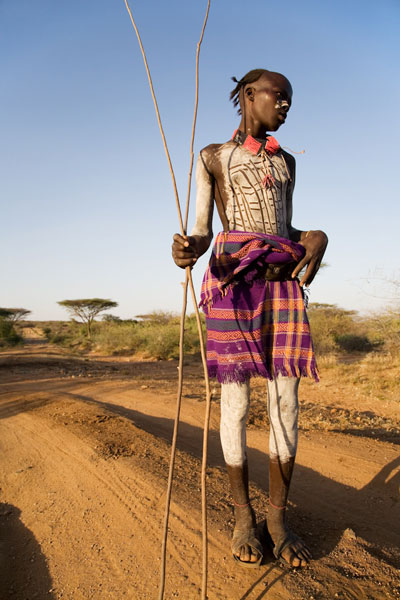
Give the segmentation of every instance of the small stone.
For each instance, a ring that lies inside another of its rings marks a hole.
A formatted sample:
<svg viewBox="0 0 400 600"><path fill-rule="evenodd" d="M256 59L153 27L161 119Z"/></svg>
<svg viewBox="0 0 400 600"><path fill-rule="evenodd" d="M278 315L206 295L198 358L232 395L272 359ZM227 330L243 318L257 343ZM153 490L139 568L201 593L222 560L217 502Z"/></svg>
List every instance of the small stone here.
<svg viewBox="0 0 400 600"><path fill-rule="evenodd" d="M353 539L353 540L357 539L357 537L354 531L350 528L346 528L346 529L344 532L343 536L348 539Z"/></svg>

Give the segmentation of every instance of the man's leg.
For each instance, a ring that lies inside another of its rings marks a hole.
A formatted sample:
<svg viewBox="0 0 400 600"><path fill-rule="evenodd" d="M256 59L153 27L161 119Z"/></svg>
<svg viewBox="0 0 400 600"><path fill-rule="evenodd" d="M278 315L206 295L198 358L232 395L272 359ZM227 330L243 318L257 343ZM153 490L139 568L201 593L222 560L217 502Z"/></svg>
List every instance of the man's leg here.
<svg viewBox="0 0 400 600"><path fill-rule="evenodd" d="M247 532L256 526L255 517L249 501L248 480L248 469L246 451L246 424L249 406L249 385L248 381L242 384L237 383L221 384L221 423L220 428L221 442L231 487L234 504L235 522L235 532ZM234 553L242 562L255 562L259 559L260 555L255 548L244 542Z"/></svg>
<svg viewBox="0 0 400 600"><path fill-rule="evenodd" d="M292 377L285 377L279 376L272 381L268 381L268 410L270 422L270 441L269 492L270 502L267 520L269 532L275 545L289 538L290 533L286 525L286 508L290 484L296 455L298 430L298 393L299 379ZM304 543L298 538L294 538L281 553L282 558L286 560L290 565L297 567L306 565L311 558L310 552Z"/></svg>

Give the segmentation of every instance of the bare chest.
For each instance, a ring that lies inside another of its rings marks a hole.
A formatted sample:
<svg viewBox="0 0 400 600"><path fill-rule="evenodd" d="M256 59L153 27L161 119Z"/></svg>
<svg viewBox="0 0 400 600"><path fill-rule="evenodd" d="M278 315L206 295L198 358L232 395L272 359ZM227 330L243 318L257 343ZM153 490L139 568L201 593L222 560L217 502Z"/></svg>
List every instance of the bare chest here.
<svg viewBox="0 0 400 600"><path fill-rule="evenodd" d="M271 157L264 153L260 155L254 155L239 145L229 143L222 146L219 157L220 166L219 171L219 188L223 202L230 230L253 231L287 237L287 199L288 187L291 183L290 175L284 158L281 151Z"/></svg>

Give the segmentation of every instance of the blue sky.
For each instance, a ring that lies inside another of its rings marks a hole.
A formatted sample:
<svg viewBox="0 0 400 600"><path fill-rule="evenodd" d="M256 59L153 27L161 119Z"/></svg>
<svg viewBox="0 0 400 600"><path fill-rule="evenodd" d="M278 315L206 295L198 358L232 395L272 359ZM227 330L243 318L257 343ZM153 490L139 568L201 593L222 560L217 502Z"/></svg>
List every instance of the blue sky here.
<svg viewBox="0 0 400 600"><path fill-rule="evenodd" d="M114 299L120 306L112 312L126 318L158 309L180 311L183 274L170 259L171 235L179 229L173 191L139 48L123 0L36 0L0 0L0 113L1 281L0 306L28 308L37 320L67 318L56 300L97 296ZM327 267L318 275L311 288L311 301L333 303L359 311L377 310L387 304L388 290L379 280L400 278L399 253L395 245L399 227L398 161L399 129L398 27L400 12L398 0L287 1L283 3L265 1L213 0L200 58L200 98L195 150L211 143L228 140L239 121L228 99L233 75L239 78L250 69L263 67L286 74L294 88L293 105L285 125L275 134L281 144L306 153L298 156L293 224L301 229L321 228L328 233ZM130 2L147 54L182 199L185 201L194 92L194 54L206 9L206 1ZM202 257L193 273L198 288L208 258ZM194 222L194 191L188 229ZM214 233L220 229L216 219Z"/></svg>

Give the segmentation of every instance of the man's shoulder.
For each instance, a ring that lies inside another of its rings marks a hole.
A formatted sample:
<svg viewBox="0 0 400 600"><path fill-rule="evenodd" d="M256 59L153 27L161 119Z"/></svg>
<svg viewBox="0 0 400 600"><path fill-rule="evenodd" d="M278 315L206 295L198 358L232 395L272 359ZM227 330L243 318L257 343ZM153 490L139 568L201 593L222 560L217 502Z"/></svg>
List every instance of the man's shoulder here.
<svg viewBox="0 0 400 600"><path fill-rule="evenodd" d="M228 144L232 143L230 139L228 142L220 143L212 143L205 147L201 149L200 153L203 157L206 156L206 157L215 155L219 151Z"/></svg>
<svg viewBox="0 0 400 600"><path fill-rule="evenodd" d="M296 162L295 157L284 149L282 149L282 153L288 166L291 167L295 168Z"/></svg>
<svg viewBox="0 0 400 600"><path fill-rule="evenodd" d="M203 163L207 170L213 174L215 169L217 165L220 166L222 157L224 153L223 151L230 146L234 147L237 145L229 139L227 142L221 143L213 143L201 149L200 154Z"/></svg>

